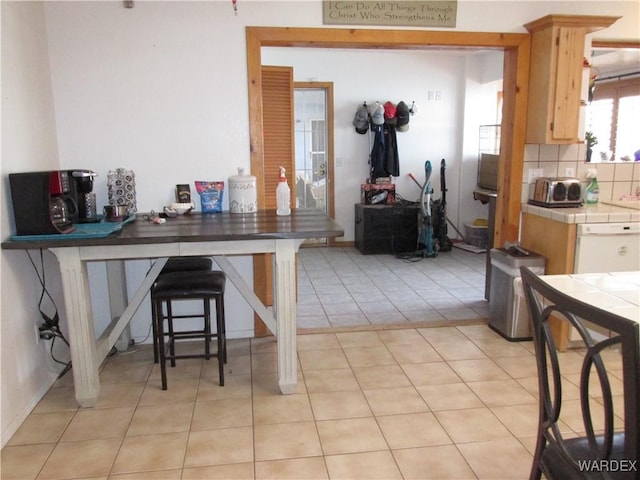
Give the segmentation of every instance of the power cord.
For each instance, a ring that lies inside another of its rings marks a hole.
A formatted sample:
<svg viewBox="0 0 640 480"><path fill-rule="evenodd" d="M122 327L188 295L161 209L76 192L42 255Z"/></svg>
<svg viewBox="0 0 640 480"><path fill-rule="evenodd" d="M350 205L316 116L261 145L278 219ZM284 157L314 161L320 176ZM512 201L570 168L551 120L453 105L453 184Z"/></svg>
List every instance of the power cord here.
<svg viewBox="0 0 640 480"><path fill-rule="evenodd" d="M140 340L139 339L138 341L139 337L136 337L131 340L135 342L135 344L139 344L143 343L148 340L151 336L151 334L153 323L150 323L149 326L148 331L146 336Z"/></svg>
<svg viewBox="0 0 640 480"><path fill-rule="evenodd" d="M418 202L408 200L403 197L398 193L396 191L395 196L395 200L394 205L401 206L418 205Z"/></svg>
<svg viewBox="0 0 640 480"><path fill-rule="evenodd" d="M72 367L71 361L64 362L56 358L53 351L56 339L59 338L66 344L69 349L69 343L62 332L59 326L59 317L56 304L46 287L46 281L43 254L43 250L40 248L40 264L41 274L33 259L29 250L25 251L36 273L42 289L38 304L38 308L43 321L43 323L38 326L40 338L46 340L51 340L50 350L50 354L53 361L66 367L61 372L57 378L63 377ZM45 296L45 294L53 306L54 312L53 316L48 316L43 310L42 304Z"/></svg>

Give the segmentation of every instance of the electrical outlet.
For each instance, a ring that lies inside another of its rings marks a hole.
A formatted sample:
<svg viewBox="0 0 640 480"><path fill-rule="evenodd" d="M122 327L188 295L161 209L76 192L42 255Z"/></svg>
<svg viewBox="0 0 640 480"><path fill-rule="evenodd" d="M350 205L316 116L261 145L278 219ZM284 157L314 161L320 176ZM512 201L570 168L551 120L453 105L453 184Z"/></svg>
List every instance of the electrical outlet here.
<svg viewBox="0 0 640 480"><path fill-rule="evenodd" d="M566 169L565 167L565 176L568 177L575 177L575 168L571 167L567 167Z"/></svg>
<svg viewBox="0 0 640 480"><path fill-rule="evenodd" d="M54 332L48 327L44 324L38 325L36 323L36 329L38 337L38 344L40 340L51 340L54 336Z"/></svg>

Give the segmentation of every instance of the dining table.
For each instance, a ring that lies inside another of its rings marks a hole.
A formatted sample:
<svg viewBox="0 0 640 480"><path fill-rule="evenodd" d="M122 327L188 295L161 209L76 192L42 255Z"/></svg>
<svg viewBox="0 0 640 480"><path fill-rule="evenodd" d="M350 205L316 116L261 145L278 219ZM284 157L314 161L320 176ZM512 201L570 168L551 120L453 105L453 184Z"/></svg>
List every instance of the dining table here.
<svg viewBox="0 0 640 480"><path fill-rule="evenodd" d="M603 309L640 324L640 271L627 271L623 272L541 275L540 278L549 285L562 292L587 304Z"/></svg>
<svg viewBox="0 0 640 480"><path fill-rule="evenodd" d="M73 233L9 238L0 244L3 249L21 250L46 249L56 256L60 269L76 401L83 407L95 407L100 393L99 368L139 308L169 257L211 256L277 340L278 386L283 395L294 393L297 383L296 323L296 254L304 241L310 239L339 237L345 235L342 227L320 209L292 209L290 216L278 216L275 210L260 210L256 212L239 214L227 212L209 213L192 212L160 222L155 214L134 214L118 224L106 222L90 227L79 225ZM273 265L273 309L266 306L231 263L228 256L244 256L271 253ZM94 332L88 263L106 261L112 322L98 338ZM154 263L130 299L127 294L124 262L133 259L151 259Z"/></svg>

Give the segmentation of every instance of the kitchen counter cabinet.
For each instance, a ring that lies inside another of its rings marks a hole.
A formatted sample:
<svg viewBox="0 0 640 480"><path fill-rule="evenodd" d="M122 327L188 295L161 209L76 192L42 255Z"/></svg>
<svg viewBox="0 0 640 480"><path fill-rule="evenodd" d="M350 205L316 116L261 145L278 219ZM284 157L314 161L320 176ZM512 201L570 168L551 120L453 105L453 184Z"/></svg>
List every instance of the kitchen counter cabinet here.
<svg viewBox="0 0 640 480"><path fill-rule="evenodd" d="M577 225L582 224L594 223L640 222L640 211L600 202L596 205L573 208L547 208L526 204L522 204L521 237L521 243L522 247L544 256L546 260L545 275L565 275L574 273L574 264L576 249ZM555 343L559 351L564 351L569 347L570 339L570 330L567 322L558 319L550 323Z"/></svg>
<svg viewBox="0 0 640 480"><path fill-rule="evenodd" d="M522 214L521 227L521 244L525 249L529 249L546 257L546 274L569 274L573 273L577 224L594 223L640 222L640 211L602 202L597 205L574 208L548 208L525 204L521 207Z"/></svg>
<svg viewBox="0 0 640 480"><path fill-rule="evenodd" d="M521 243L522 247L544 256L546 258L545 275L572 274L575 255L576 236L577 224L565 223L528 213L523 213ZM553 338L558 350L563 352L569 347L570 327L567 321L551 318L550 325Z"/></svg>
<svg viewBox="0 0 640 480"><path fill-rule="evenodd" d="M621 17L606 16L549 15L524 25L531 34L530 82L529 86L526 143L549 144L563 144L578 143L583 71L583 60L585 56L586 34L608 27Z"/></svg>
<svg viewBox="0 0 640 480"><path fill-rule="evenodd" d="M562 223L552 219L538 216L533 214L524 213L522 217L522 227L521 244L523 248L542 255L546 258L546 266L545 273L549 275L554 274L568 274L573 273L573 269L575 254L577 224Z"/></svg>

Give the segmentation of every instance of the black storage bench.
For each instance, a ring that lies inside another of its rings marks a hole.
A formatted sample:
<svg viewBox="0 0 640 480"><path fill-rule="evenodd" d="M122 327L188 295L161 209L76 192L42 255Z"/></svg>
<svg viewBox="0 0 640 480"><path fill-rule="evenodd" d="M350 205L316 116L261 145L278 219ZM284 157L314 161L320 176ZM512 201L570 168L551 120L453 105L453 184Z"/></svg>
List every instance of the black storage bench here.
<svg viewBox="0 0 640 480"><path fill-rule="evenodd" d="M355 246L363 254L402 254L413 253L417 250L419 208L417 204L399 205L375 205L355 204Z"/></svg>

